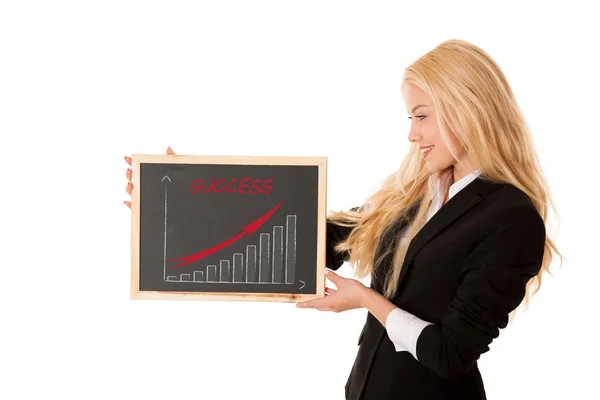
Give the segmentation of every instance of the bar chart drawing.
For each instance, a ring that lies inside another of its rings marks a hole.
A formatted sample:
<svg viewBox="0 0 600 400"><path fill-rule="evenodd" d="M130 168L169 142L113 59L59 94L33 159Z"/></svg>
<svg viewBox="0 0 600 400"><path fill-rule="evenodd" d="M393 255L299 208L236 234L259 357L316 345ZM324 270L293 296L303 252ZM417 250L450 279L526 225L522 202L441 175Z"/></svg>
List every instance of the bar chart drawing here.
<svg viewBox="0 0 600 400"><path fill-rule="evenodd" d="M297 242L296 238L297 226L297 215L286 215L285 225L274 225L271 232L263 232L258 235L258 243L247 244L244 252L234 252L230 258L221 259L218 263L209 264L196 267L194 271L174 275L168 274L165 267L164 282L215 283L223 284L232 283L255 284L296 284ZM165 254L166 252L166 234L165 236ZM300 280L302 284L301 289L306 284ZM166 200L165 202L165 215L166 213Z"/></svg>

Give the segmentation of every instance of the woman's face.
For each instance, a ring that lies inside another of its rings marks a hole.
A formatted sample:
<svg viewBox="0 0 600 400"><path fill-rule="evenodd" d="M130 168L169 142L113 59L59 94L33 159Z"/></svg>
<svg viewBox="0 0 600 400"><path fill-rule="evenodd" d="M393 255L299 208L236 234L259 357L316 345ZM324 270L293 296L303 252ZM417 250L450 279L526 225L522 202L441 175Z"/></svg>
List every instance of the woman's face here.
<svg viewBox="0 0 600 400"><path fill-rule="evenodd" d="M411 126L408 138L410 142L416 142L430 172L435 173L443 170L457 163L442 138L437 122L437 118L432 99L428 94L418 87L413 85L408 85L405 94L405 100L408 114L411 121ZM450 134L453 148L457 151L459 147L454 135Z"/></svg>

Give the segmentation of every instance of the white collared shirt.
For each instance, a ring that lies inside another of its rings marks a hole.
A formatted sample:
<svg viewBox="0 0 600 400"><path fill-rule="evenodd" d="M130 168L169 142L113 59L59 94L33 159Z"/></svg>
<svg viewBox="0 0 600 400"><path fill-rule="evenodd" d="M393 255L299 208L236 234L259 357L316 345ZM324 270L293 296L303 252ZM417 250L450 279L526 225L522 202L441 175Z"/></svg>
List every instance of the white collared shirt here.
<svg viewBox="0 0 600 400"><path fill-rule="evenodd" d="M394 308L386 318L386 328L388 336L393 343L396 351L409 351L417 360L416 349L418 338L424 328L432 323L423 320L399 308ZM431 219L436 212L442 207L445 196L444 185L447 180L454 171L450 170L438 181L433 191L431 204L427 216L427 222ZM479 170L475 170L450 186L448 190L448 201L481 174ZM407 240L407 227L400 236L398 241L400 245ZM432 175L429 179L429 184L432 185L436 175Z"/></svg>

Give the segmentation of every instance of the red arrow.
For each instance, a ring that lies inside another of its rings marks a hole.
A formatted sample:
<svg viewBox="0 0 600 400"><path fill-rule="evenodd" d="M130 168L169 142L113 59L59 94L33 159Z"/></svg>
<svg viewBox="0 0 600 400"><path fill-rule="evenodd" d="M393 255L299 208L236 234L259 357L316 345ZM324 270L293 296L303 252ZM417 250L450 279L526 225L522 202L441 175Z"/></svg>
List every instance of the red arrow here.
<svg viewBox="0 0 600 400"><path fill-rule="evenodd" d="M243 231L231 238L210 248L194 254L171 260L169 262L183 261L179 264L172 267L175 268L183 266L215 253L224 248L234 243L245 235L249 236L261 227L273 214L280 206L283 202L282 200L279 204L265 214L241 229Z"/></svg>

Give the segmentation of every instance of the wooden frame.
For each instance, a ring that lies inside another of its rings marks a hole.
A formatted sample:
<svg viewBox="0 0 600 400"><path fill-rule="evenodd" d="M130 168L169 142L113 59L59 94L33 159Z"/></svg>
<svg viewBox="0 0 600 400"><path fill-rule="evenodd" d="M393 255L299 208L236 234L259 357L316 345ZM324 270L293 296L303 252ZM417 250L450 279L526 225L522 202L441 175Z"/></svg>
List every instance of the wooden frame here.
<svg viewBox="0 0 600 400"><path fill-rule="evenodd" d="M162 155L132 154L132 177L133 189L131 195L131 287L130 298L136 300L194 300L217 301L249 301L272 302L296 302L325 296L325 279L324 272L325 264L327 171L327 159L323 157L251 156L219 156L197 155ZM140 208L141 200L140 195L141 187L140 171L142 163L189 164L226 164L249 165L307 165L318 166L318 212L317 249L316 294L281 293L202 292L160 291L140 291Z"/></svg>

